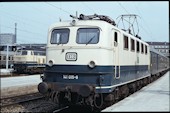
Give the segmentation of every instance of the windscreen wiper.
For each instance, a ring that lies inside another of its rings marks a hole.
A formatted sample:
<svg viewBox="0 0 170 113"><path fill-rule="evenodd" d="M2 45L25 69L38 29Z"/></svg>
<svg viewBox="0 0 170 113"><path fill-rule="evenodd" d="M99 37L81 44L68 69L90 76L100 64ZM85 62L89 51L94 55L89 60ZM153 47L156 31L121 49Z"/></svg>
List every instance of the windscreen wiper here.
<svg viewBox="0 0 170 113"><path fill-rule="evenodd" d="M90 39L86 44L86 45L90 43L95 37L95 35L91 38Z"/></svg>

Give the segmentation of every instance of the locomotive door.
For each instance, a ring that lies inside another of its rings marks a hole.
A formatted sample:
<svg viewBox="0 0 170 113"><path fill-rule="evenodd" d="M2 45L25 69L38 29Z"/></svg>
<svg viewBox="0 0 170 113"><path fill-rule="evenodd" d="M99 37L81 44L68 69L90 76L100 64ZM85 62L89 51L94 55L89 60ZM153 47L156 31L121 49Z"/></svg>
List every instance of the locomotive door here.
<svg viewBox="0 0 170 113"><path fill-rule="evenodd" d="M114 75L116 79L119 79L120 77L120 70L119 57L119 49L120 51L119 47L119 43L120 37L119 39L120 35L120 32L119 31L115 31L114 34L114 46L113 59L115 67L115 71L114 69L115 73L114 71L115 75Z"/></svg>
<svg viewBox="0 0 170 113"><path fill-rule="evenodd" d="M136 41L136 50L137 48L136 52L137 50L136 55L135 68L135 72L137 76L135 77L138 77L139 71L139 59L140 49L140 45L139 41Z"/></svg>

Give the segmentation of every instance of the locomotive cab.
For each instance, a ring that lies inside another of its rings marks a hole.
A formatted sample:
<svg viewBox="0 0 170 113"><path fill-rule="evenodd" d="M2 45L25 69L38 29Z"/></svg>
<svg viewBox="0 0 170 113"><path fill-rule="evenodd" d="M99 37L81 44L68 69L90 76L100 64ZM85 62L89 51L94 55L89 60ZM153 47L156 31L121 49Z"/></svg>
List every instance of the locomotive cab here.
<svg viewBox="0 0 170 113"><path fill-rule="evenodd" d="M108 23L98 20L91 21L85 20L77 20L74 24L73 26L70 22L61 22L50 28L49 31L47 49L47 62L44 80L45 81L57 82L62 83L69 83L74 84L72 83L85 84L92 84L95 86L109 85L109 82L111 85L111 79L108 78L110 77L106 77L106 79L102 80L102 76L112 72L113 68L111 66L113 62L109 62L111 61L105 59L109 59L113 60L113 46L114 48L113 43L112 35L114 35L110 24L110 30L108 31L109 27L108 28ZM89 77L90 75L90 79L88 79ZM109 33L103 33L107 32Z"/></svg>
<svg viewBox="0 0 170 113"><path fill-rule="evenodd" d="M90 97L88 103L92 104L91 98L94 98L94 94L98 94L111 92L113 88L107 89L99 87L107 86L112 85L114 76L110 74L114 74L114 67L112 66L113 60L114 48L118 46L116 41L114 47L114 31L113 26L107 22L99 20L75 20L67 22L60 22L53 25L49 28L48 35L48 39L46 51L47 57L46 69L45 69L43 78L43 82L38 85L38 89L40 93L51 95L50 97L56 99L57 97L57 102L62 103L66 103L62 100L66 99L72 101L76 94L84 98ZM70 97L67 95L73 95ZM100 96L95 96L96 98Z"/></svg>

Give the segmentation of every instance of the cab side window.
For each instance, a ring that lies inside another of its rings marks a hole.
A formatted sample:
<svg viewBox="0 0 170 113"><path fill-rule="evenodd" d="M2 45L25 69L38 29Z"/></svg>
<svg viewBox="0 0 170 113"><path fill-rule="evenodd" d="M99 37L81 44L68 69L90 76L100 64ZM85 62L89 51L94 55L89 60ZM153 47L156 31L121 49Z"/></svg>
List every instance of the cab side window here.
<svg viewBox="0 0 170 113"><path fill-rule="evenodd" d="M145 44L145 54L147 54L147 46Z"/></svg>
<svg viewBox="0 0 170 113"><path fill-rule="evenodd" d="M118 36L116 31L114 34L114 41L117 42L118 42L118 38L117 40Z"/></svg>
<svg viewBox="0 0 170 113"><path fill-rule="evenodd" d="M136 44L137 49L136 49L138 53L140 50L140 44L138 40Z"/></svg>
<svg viewBox="0 0 170 113"><path fill-rule="evenodd" d="M135 49L135 43L134 39L131 39L131 50L134 51Z"/></svg>
<svg viewBox="0 0 170 113"><path fill-rule="evenodd" d="M128 45L129 47L128 42L128 36L125 36L124 34L124 49L127 49L128 51Z"/></svg>

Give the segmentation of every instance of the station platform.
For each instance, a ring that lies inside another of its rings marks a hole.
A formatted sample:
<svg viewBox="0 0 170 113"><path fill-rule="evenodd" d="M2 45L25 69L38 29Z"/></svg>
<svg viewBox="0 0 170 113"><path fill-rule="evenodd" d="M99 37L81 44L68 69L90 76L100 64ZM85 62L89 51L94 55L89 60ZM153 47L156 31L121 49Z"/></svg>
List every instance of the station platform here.
<svg viewBox="0 0 170 113"><path fill-rule="evenodd" d="M1 98L15 96L27 94L32 93L38 92L37 85L42 81L40 77L40 74L38 74L36 75L21 76L17 77L10 77L0 78L1 80L0 79L1 83Z"/></svg>
<svg viewBox="0 0 170 113"><path fill-rule="evenodd" d="M0 75L11 75L11 74L13 70L14 69L10 68L8 69L0 69Z"/></svg>
<svg viewBox="0 0 170 113"><path fill-rule="evenodd" d="M148 111L152 112L163 111L170 111L170 88L169 84L170 78L169 79L170 74L168 71L167 73L155 81L142 88L142 89L126 98L115 104L101 111L104 112L128 112L130 111L135 112L144 111L142 112Z"/></svg>

